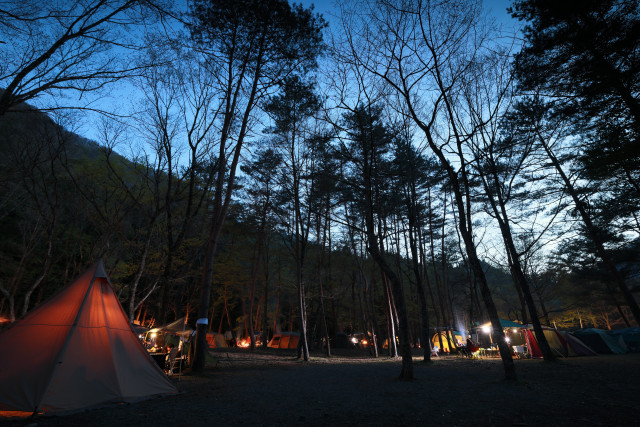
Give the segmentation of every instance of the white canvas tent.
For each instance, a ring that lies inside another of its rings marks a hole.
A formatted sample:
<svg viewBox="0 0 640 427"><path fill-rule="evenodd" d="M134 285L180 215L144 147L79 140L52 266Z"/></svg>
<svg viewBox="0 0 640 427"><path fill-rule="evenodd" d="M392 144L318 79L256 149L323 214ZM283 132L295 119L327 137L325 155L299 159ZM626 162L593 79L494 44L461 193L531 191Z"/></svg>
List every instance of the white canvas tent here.
<svg viewBox="0 0 640 427"><path fill-rule="evenodd" d="M54 413L73 411L109 403L137 401L158 395L178 393L174 386L148 355L132 331L127 318L109 282L103 263L99 261L72 283L0 334L0 404L1 410Z"/></svg>

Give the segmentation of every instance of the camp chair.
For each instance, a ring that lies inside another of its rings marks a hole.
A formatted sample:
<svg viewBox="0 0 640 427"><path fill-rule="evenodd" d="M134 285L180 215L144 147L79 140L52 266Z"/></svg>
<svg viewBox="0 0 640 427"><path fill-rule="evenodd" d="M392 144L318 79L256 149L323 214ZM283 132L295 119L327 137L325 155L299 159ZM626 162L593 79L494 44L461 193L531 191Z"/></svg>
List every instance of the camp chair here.
<svg viewBox="0 0 640 427"><path fill-rule="evenodd" d="M173 373L173 369L175 368L176 364L176 363L180 363L182 357L177 357L178 352L178 348L174 347L173 347L169 353L167 354L165 364L165 370L168 375L172 375Z"/></svg>
<svg viewBox="0 0 640 427"><path fill-rule="evenodd" d="M459 348L459 352L462 357L465 358L470 358L472 357L472 353L468 347L466 346L460 346Z"/></svg>
<svg viewBox="0 0 640 427"><path fill-rule="evenodd" d="M480 352L481 348L479 346L473 345L472 346L468 346L467 350L468 350L470 354L470 358L477 359L480 357Z"/></svg>
<svg viewBox="0 0 640 427"><path fill-rule="evenodd" d="M170 376L177 372L178 373L182 371L181 365L183 367L184 367L183 362L185 360L185 356L178 356L171 362L166 374Z"/></svg>

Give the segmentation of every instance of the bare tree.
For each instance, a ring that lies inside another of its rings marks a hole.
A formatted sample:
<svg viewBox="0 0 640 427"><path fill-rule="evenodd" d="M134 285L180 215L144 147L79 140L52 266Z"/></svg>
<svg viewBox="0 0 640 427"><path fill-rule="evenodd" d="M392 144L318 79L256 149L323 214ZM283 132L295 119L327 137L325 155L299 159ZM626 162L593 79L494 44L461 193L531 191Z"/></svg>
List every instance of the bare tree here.
<svg viewBox="0 0 640 427"><path fill-rule="evenodd" d="M0 85L2 89L0 96L0 116L18 104L38 98L45 94L55 97L75 92L79 99L88 93L102 88L106 85L137 73L148 65L136 62L133 53L142 47L144 27L152 20L164 15L164 0L103 0L55 2L26 0L3 2L0 11L0 38L5 41L0 44Z"/></svg>
<svg viewBox="0 0 640 427"><path fill-rule="evenodd" d="M511 203L516 203L526 197L527 200L539 200L543 193L535 190L540 178L536 179L537 162L532 160L532 144L515 145L507 138L500 138L499 131L500 119L509 105L511 98L511 76L509 64L510 56L508 51L502 52L497 51L476 64L474 73L465 82L465 90L470 126L475 128L474 138L470 140L471 159L483 187L490 214L495 218L502 236L507 255L508 263L518 292L522 297L529 312L536 336L545 360L549 361L555 358L543 332L528 280L522 262L522 255L535 245L554 221L550 218L539 234L522 252L517 249L513 229L517 222L509 211ZM525 211L525 204L520 202L518 209ZM530 217L535 221L536 217L532 211ZM531 182L527 182L526 178L531 178Z"/></svg>
<svg viewBox="0 0 640 427"><path fill-rule="evenodd" d="M453 193L459 228L471 269L478 284L494 330L498 335L498 343L507 379L515 380L516 374L510 349L504 338L497 311L478 254L473 231L472 210L472 190L469 180L467 140L471 136L464 133L469 127L461 126L467 118L461 102L464 78L488 48L488 34L479 19L483 14L478 1L398 1L390 0L373 3L357 3L358 7L350 12L343 10L343 19L347 42L348 60L357 62L369 72L384 81L406 108L410 117L422 132L429 146L446 172Z"/></svg>
<svg viewBox="0 0 640 427"><path fill-rule="evenodd" d="M31 296L47 276L54 258L54 244L60 231L57 227L62 211L61 202L64 197L63 171L65 132L60 125L44 115L35 113L25 108L24 113L0 124L0 143L4 148L5 162L3 166L6 186L14 188L6 195L10 198L2 211L2 216L8 215L18 218L17 222L22 242L13 249L20 252L18 264L12 262L9 256L3 261L8 271L14 272L6 283L6 287L0 282L0 291L8 302L10 321L14 321L17 315L25 315L29 309ZM23 298L22 309L16 314L16 300L18 296ZM39 272L34 276L33 271Z"/></svg>

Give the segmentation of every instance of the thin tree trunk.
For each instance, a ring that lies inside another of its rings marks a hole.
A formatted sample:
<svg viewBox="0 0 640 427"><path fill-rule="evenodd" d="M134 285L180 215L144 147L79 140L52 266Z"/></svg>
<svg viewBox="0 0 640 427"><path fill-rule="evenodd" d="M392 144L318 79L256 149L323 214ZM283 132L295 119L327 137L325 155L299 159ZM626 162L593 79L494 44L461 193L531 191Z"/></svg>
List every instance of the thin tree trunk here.
<svg viewBox="0 0 640 427"><path fill-rule="evenodd" d="M499 190L499 183L496 169L494 164L491 159L492 177L494 186L497 190L495 196L493 193L483 174L481 174L483 185L487 194L487 198L491 206L500 229L511 263L513 276L518 288L522 291L533 324L536 337L545 361L549 361L556 360L543 332L539 319L534 301L520 262L520 257L514 243L510 227L506 210L506 203ZM478 165L479 173L482 168Z"/></svg>
<svg viewBox="0 0 640 427"><path fill-rule="evenodd" d="M420 266L420 261L417 246L419 244L414 233L419 234L419 224L416 205L417 201L417 196L414 182L409 182L411 196L407 198L409 217L409 228L408 232L409 242L409 246L411 251L413 271L415 278L415 285L420 305L421 325L421 339L423 350L423 362L430 362L430 357L431 353L429 343L429 322L427 304L422 278Z"/></svg>

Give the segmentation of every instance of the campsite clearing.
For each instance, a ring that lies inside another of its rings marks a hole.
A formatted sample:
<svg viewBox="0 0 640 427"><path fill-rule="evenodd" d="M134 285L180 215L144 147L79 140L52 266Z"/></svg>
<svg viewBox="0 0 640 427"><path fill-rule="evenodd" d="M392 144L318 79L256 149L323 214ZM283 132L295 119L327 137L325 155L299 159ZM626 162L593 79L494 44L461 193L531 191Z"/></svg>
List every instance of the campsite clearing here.
<svg viewBox="0 0 640 427"><path fill-rule="evenodd" d="M219 349L214 352L216 363L200 375L185 375L179 382L172 378L182 394L84 412L62 417L39 417L34 420L10 420L6 425L39 425L44 426L93 425L97 426L130 425L268 425L444 425L506 425L533 426L636 425L640 419L640 354L569 358L550 363L539 360L515 360L519 382L509 383L502 380L503 370L499 359L470 360L454 356L436 358L430 366L419 363L419 354L415 353L415 380L407 383L397 380L401 362L384 357L374 360L367 358L365 350L345 349L330 360L316 353L309 364L297 361L294 350L260 349L254 355L243 349Z"/></svg>

